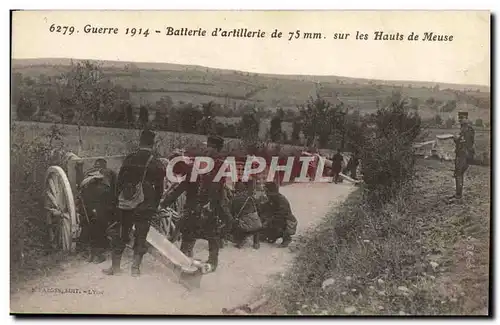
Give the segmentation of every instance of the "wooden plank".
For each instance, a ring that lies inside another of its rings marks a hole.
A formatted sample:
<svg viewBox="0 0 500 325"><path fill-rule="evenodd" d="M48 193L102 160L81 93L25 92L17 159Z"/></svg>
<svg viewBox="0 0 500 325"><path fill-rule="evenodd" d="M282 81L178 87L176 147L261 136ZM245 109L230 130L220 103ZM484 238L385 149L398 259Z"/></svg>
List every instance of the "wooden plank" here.
<svg viewBox="0 0 500 325"><path fill-rule="evenodd" d="M154 227L150 227L146 240L149 245L149 252L159 261L173 271L179 281L189 289L199 288L201 285L202 269L196 266L193 260L182 253L179 248L168 240L167 238L157 231Z"/></svg>
<svg viewBox="0 0 500 325"><path fill-rule="evenodd" d="M340 176L344 179L352 183L357 184L362 182L363 181L357 180L356 180L342 173L339 173Z"/></svg>

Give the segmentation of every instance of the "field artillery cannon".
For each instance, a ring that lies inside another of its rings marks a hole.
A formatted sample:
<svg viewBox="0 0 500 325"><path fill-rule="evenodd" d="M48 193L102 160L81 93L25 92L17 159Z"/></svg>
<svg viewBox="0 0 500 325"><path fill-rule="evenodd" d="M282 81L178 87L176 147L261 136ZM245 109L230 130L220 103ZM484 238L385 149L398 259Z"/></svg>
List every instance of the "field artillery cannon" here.
<svg viewBox="0 0 500 325"><path fill-rule="evenodd" d="M97 160L102 159L106 161L106 167L117 174L126 156L124 155L97 157L89 157L81 158L72 153L68 153L63 160L61 166L50 166L47 170L45 178L45 187L43 195L47 222L48 226L50 243L54 249L74 254L78 249L78 244L86 241L82 236L82 230L86 225L86 211L79 211L78 205L80 186L84 178L85 172L93 168ZM149 252L156 258L174 270L182 278L188 276L197 278L199 284L200 275L206 271L206 266L182 254L175 244L171 242L177 222L182 215L182 211L186 196L181 195L172 206L159 211L152 221L147 239L149 246ZM174 185L165 178L165 193ZM169 162L165 159L161 159L164 164ZM130 240L133 241L133 229Z"/></svg>

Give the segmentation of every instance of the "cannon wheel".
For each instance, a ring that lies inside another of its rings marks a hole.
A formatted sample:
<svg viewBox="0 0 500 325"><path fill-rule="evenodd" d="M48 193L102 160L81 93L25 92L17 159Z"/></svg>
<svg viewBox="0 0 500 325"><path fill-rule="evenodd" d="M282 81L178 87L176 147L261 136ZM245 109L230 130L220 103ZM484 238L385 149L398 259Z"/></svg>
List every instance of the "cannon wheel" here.
<svg viewBox="0 0 500 325"><path fill-rule="evenodd" d="M173 239L172 237L175 231L176 227L174 220L173 220L176 216L172 215L177 213L176 212L175 210L171 208L167 208L167 209L161 211L162 216L160 219L156 220L153 221L153 226L170 241L174 240Z"/></svg>
<svg viewBox="0 0 500 325"><path fill-rule="evenodd" d="M182 217L183 213L183 209L185 202L185 192L172 204L171 208L178 216L172 216L163 218L160 220L159 231L167 237L171 241L175 238L171 237L173 236L176 229L176 222L174 222L174 218L178 220ZM176 238L179 239L180 237Z"/></svg>
<svg viewBox="0 0 500 325"><path fill-rule="evenodd" d="M71 252L75 250L76 244L73 240L75 231L78 225L74 199L69 181L63 169L57 166L52 166L47 169L45 180L44 199L44 204L47 215L47 220L49 233L49 237L52 248L62 250L67 252Z"/></svg>

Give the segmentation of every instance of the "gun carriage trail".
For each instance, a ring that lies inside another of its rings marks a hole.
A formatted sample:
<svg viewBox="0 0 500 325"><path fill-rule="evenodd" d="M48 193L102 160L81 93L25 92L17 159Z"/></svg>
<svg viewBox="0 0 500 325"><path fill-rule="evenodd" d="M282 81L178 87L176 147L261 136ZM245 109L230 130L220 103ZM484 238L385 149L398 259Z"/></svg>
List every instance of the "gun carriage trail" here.
<svg viewBox="0 0 500 325"><path fill-rule="evenodd" d="M140 277L135 278L130 275L131 255L128 251L122 263L122 272L115 276L106 276L100 270L110 263L93 264L80 260L73 260L66 263L61 272L28 282L19 288L11 288L11 312L27 311L37 313L84 313L177 314L191 314L214 315L221 314L222 308L231 308L248 302L258 294L259 290L271 284L273 278L282 274L294 257L295 242L289 248L278 248L276 244L262 243L260 250L255 250L248 244L241 249L236 248L230 242L220 253L218 271L203 276L200 288L189 290L180 284L169 269L149 255L145 255ZM325 183L297 183L283 187L279 190L287 197L298 222L296 242L308 228L313 227L322 220L330 209L339 205L356 188L348 182L339 184ZM195 258L205 259L208 253L207 241L200 240L196 243Z"/></svg>

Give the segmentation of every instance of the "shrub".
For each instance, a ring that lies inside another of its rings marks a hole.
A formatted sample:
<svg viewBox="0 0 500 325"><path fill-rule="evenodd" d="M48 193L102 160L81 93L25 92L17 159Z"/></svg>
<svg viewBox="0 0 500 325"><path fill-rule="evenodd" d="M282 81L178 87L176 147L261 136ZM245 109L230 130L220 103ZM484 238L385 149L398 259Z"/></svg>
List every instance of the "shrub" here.
<svg viewBox="0 0 500 325"><path fill-rule="evenodd" d="M64 150L61 140L63 134L61 129L56 125L50 128L48 132L37 137L29 138L25 129L13 123L11 127L12 144L11 142L10 169L11 193L10 201L11 245L11 270L18 270L22 267L38 268L39 258L48 252L48 236L42 198L45 174L48 167L52 165L57 165L62 161Z"/></svg>
<svg viewBox="0 0 500 325"><path fill-rule="evenodd" d="M361 155L362 161L362 171L366 198L373 208L379 207L383 204L390 201L402 189L411 184L414 175L415 159L412 144L421 132L421 120L417 113L409 111L406 100L394 100L388 107L379 109L372 119L372 132L366 137Z"/></svg>

